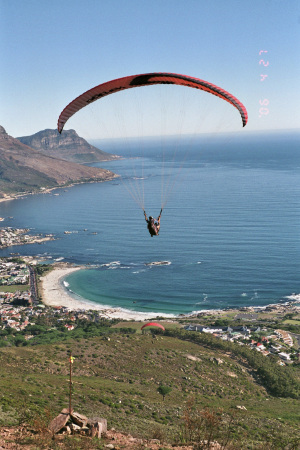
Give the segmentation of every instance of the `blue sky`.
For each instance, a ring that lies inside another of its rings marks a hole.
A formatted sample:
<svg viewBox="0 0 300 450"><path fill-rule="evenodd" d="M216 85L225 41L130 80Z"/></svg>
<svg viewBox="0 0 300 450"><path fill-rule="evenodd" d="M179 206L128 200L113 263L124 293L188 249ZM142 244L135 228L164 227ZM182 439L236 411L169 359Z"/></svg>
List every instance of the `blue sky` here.
<svg viewBox="0 0 300 450"><path fill-rule="evenodd" d="M68 103L83 92L98 84L123 76L149 72L170 72L181 73L204 79L222 87L240 99L246 107L249 115L247 130L300 129L300 2L296 0L253 0L247 3L236 0L78 0L0 0L0 44L1 60L0 83L0 123L11 136L27 136L46 128L55 128L59 114ZM101 130L93 121L89 126L87 114L70 120L66 127L73 128L81 134L88 128L88 138L101 138ZM264 81L259 81L262 74L268 75ZM263 112L269 114L260 114L260 107L267 107ZM258 64L261 59L269 65Z"/></svg>

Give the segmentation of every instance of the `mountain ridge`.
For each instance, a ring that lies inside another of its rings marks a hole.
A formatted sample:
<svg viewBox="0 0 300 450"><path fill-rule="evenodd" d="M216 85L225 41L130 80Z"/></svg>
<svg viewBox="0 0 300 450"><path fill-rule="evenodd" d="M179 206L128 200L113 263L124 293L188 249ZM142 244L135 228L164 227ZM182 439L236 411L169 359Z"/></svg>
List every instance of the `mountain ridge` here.
<svg viewBox="0 0 300 450"><path fill-rule="evenodd" d="M80 182L105 181L113 179L117 176L113 172L103 169L91 167L45 155L24 144L17 139L7 134L4 128L0 125L0 198L5 198L12 195L26 193L41 192L41 189L60 187Z"/></svg>
<svg viewBox="0 0 300 450"><path fill-rule="evenodd" d="M87 163L112 160L120 158L118 156L107 153L91 145L84 139L77 134L75 130L65 130L60 135L56 129L46 129L29 136L18 137L17 139L24 144L36 150L45 155L65 160L82 164L83 163Z"/></svg>

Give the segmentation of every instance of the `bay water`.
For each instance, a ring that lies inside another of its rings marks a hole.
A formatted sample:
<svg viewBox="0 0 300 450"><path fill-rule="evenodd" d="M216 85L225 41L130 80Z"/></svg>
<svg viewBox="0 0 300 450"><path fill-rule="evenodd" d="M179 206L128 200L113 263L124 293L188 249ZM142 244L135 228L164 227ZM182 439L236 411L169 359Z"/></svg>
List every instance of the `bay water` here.
<svg viewBox="0 0 300 450"><path fill-rule="evenodd" d="M12 247L0 251L0 256L7 256L12 252L24 255L44 255L49 261L62 260L87 265L87 269L73 273L64 280L69 289L84 299L100 304L137 311L170 314L189 313L206 309L220 309L245 306L262 306L283 301L300 291L300 134L294 131L282 133L241 133L237 136L221 136L217 139L197 138L177 151L175 138L168 138L162 152L160 140L150 139L141 147L138 141L110 147L109 142L92 142L102 149L123 155L124 159L94 165L107 168L123 176L110 182L79 185L0 204L0 216L5 218L2 226L31 229L33 233L53 233L56 240L40 244ZM158 216L166 191L170 191L161 218L161 228L159 236L151 238L147 230L142 209L132 198L138 196L148 215Z"/></svg>

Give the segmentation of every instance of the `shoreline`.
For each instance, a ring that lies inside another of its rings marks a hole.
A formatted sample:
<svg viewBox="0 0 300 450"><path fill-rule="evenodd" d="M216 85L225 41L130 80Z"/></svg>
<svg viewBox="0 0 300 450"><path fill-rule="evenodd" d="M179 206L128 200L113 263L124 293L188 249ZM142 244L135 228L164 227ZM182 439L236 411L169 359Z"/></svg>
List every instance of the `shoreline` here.
<svg viewBox="0 0 300 450"><path fill-rule="evenodd" d="M287 300L279 303L262 306L247 306L216 310L203 310L192 313L174 315L155 312L146 313L134 311L126 310L119 307L110 307L98 304L82 298L74 293L72 294L63 284L65 277L74 272L80 270L87 269L87 266L75 266L69 263L55 263L53 269L43 277L41 277L41 287L42 301L46 306L55 307L61 306L73 310L82 310L86 311L90 310L99 311L103 317L111 319L116 319L140 321L148 320L155 317L163 317L166 319L172 319L197 318L199 315L212 313L216 314L228 313L229 311L244 312L263 312L267 309L268 312L271 307L275 311L278 307L282 307L294 304L300 302L300 294L293 294L285 298Z"/></svg>
<svg viewBox="0 0 300 450"><path fill-rule="evenodd" d="M102 179L93 179L82 181L78 180L71 183L70 184L58 185L57 186L44 188L36 191L31 191L20 193L19 192L8 194L4 194L4 196L0 198L0 203L8 201L25 199L26 197L31 195L48 194L52 193L53 190L60 189L67 189L77 185L84 184L99 183L111 181L121 176L110 171L112 175L108 178ZM102 162L110 161L111 160L106 160Z"/></svg>
<svg viewBox="0 0 300 450"><path fill-rule="evenodd" d="M62 306L67 308L70 310L90 310L99 311L103 317L111 319L133 320L138 321L148 320L156 316L163 316L159 313L146 313L127 310L117 307L108 307L83 299L76 294L72 294L63 284L64 278L68 275L79 270L88 269L84 266L73 266L67 263L56 263L53 270L40 279L41 281L41 288L42 302L47 306L53 307ZM177 316L166 315L166 317L172 318Z"/></svg>

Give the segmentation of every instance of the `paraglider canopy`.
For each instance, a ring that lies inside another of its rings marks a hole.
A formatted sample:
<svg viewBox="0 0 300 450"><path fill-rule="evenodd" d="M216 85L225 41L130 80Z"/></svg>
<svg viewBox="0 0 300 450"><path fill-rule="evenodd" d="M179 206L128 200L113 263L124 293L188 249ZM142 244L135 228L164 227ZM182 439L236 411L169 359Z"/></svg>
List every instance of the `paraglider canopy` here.
<svg viewBox="0 0 300 450"><path fill-rule="evenodd" d="M67 105L60 115L58 121L58 131L61 133L67 120L84 107L106 96L123 90L142 86L146 86L158 84L169 84L185 86L205 91L218 97L228 102L233 106L238 109L242 119L243 127L247 124L248 117L246 108L238 99L228 92L221 88L207 81L184 75L169 73L149 73L137 75L129 76L113 80L99 85L89 90L82 94Z"/></svg>
<svg viewBox="0 0 300 450"><path fill-rule="evenodd" d="M115 137L115 133L119 133L126 146L132 147L132 142L128 142L128 136L138 137L139 152L144 153L144 144L140 139L149 136L160 136L159 146L155 145L162 160L160 177L161 177L160 189L161 193L160 205L161 209L165 207L173 189L183 164L179 168L176 154L178 149L182 148L187 156L188 146L192 145L192 135L196 135L203 127L202 122L207 121L204 127L212 125L214 131L226 125L231 112L238 112L242 120L242 125L246 126L248 119L247 110L240 100L222 88L207 81L186 75L162 72L155 72L128 76L116 79L97 85L78 96L65 107L58 118L58 133L62 132L68 120L79 111L105 97L118 92L140 87L150 87L154 85L163 85L158 89L154 88L154 92L161 93L155 99L148 95L150 105L153 99L153 108L150 115L147 108L147 92L141 92L142 102L134 101L135 93L127 97L120 96L115 117L108 121L108 125L112 125L112 133L108 133L108 138ZM136 172L136 167L133 167L136 155L130 154L134 174L125 175L126 182L121 179L126 189L140 208L145 212L145 187L149 186L147 179L153 175L144 173L144 166L140 167L141 172ZM219 107L215 108L211 116L203 104L204 100L208 100L208 104L214 104L216 98L229 113L224 121L219 112ZM185 119L186 108L180 100L182 94L182 101L187 96L192 99L196 98L196 103L200 107L199 116L192 107L192 102L187 102L187 118ZM176 142L172 143L173 161L171 159L171 152L168 154L165 138L172 135L176 135ZM106 104L101 102L99 114L100 118L107 111L110 118L109 108L114 103L113 99ZM134 115L129 108L122 116L123 107L130 108L131 102L137 106L137 120L134 126ZM172 96L175 101L176 108L168 110L167 105ZM150 192L151 196L151 201L155 202L156 185ZM148 227L151 236L158 235L158 225L156 229L152 227L154 235ZM180 136L187 136L180 147L179 143ZM101 128L105 134L106 125L105 118ZM171 130L167 129L168 119L172 125ZM201 90L209 95L198 95ZM194 89L177 89L177 86ZM179 112L179 122L174 123ZM143 123L143 114L147 120ZM165 85L172 85L170 90ZM182 127L185 121L186 128ZM159 116L159 105L161 109ZM144 164L144 157L141 162Z"/></svg>
<svg viewBox="0 0 300 450"><path fill-rule="evenodd" d="M141 331L142 330L147 327L158 327L162 329L164 332L165 330L165 329L161 324L153 322L150 322L145 324L141 327Z"/></svg>

